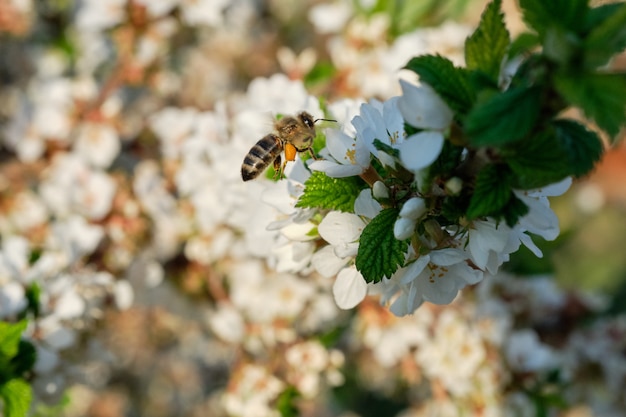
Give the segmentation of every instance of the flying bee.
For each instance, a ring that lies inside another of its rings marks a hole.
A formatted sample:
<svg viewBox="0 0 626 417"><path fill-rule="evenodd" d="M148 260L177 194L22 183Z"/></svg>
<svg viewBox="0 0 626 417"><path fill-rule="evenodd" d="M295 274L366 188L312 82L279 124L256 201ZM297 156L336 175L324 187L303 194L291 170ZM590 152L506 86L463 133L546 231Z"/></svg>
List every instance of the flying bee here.
<svg viewBox="0 0 626 417"><path fill-rule="evenodd" d="M286 116L275 122L275 132L265 136L252 147L244 159L241 169L242 181L247 181L258 177L272 162L276 174L280 178L287 162L294 161L297 153L308 151L311 156L316 159L312 149L313 141L316 135L315 124L319 120L330 121L336 121L329 119L315 119L308 113L303 111L296 116ZM281 164L281 153L285 151L285 161Z"/></svg>

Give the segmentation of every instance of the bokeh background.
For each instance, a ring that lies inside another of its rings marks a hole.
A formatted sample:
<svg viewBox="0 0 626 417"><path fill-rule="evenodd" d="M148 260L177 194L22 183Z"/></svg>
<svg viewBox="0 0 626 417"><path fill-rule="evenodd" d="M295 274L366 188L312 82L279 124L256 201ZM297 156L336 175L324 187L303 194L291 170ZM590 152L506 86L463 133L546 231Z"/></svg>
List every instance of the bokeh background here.
<svg viewBox="0 0 626 417"><path fill-rule="evenodd" d="M485 0L416 1L386 0L285 1L273 0L1 0L0 11L0 321L30 318L27 336L37 347L38 359L30 378L37 397L32 411L35 416L395 416L623 416L626 412L626 149L621 141L608 152L594 172L552 203L563 229L559 240L541 243L543 259L520 250L504 272L464 292L449 306L423 305L413 316L395 318L372 297L350 312L337 309L331 296L332 281L312 273L294 273L294 254L267 225L283 216L276 184L264 178L244 185L239 169L247 150L271 127L271 113L291 112L344 100L386 99L399 93L398 77L410 77L399 69L414 55L438 52L462 66L464 39L478 22ZM515 35L525 30L514 1L503 2L508 28ZM626 57L621 55L611 65L624 70Z"/></svg>

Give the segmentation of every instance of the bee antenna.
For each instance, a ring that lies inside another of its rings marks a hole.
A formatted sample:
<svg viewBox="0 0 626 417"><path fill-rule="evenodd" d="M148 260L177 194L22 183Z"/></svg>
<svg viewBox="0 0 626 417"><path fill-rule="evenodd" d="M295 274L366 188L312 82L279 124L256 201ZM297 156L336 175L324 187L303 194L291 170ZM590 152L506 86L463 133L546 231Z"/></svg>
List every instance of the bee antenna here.
<svg viewBox="0 0 626 417"><path fill-rule="evenodd" d="M332 119L318 118L320 119L315 119L314 122L315 123L319 122L317 121L322 121L337 122L337 120Z"/></svg>

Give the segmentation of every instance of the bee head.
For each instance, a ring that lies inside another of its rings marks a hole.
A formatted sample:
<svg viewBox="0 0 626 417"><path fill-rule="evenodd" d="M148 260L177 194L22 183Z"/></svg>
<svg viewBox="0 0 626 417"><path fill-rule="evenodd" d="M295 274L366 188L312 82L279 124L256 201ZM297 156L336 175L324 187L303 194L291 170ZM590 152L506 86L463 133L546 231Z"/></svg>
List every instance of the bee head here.
<svg viewBox="0 0 626 417"><path fill-rule="evenodd" d="M313 116L308 113L303 111L304 112L299 113L298 117L302 122L304 124L309 128L313 128L315 124L319 121L327 121L336 122L336 120L330 119L318 118L320 119L314 119Z"/></svg>

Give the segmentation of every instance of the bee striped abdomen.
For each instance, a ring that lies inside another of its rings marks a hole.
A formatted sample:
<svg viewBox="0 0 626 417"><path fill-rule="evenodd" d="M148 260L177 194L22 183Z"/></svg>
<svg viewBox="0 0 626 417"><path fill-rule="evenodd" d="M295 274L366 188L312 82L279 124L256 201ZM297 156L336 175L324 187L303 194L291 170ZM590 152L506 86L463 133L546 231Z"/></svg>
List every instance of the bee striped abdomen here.
<svg viewBox="0 0 626 417"><path fill-rule="evenodd" d="M245 181L251 180L255 178L262 172L279 156L283 149L281 140L275 134L268 134L257 142L250 150L244 159L241 170L242 179Z"/></svg>

